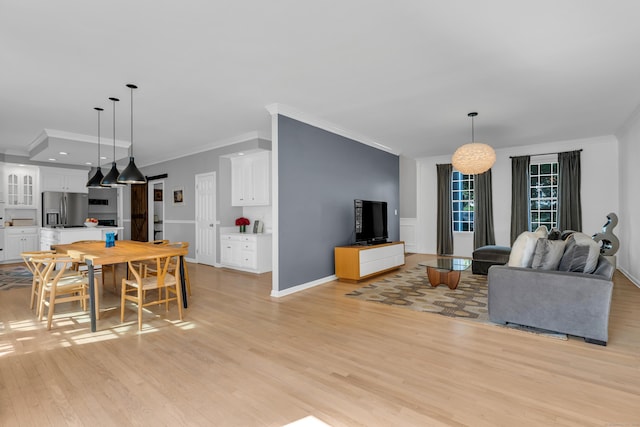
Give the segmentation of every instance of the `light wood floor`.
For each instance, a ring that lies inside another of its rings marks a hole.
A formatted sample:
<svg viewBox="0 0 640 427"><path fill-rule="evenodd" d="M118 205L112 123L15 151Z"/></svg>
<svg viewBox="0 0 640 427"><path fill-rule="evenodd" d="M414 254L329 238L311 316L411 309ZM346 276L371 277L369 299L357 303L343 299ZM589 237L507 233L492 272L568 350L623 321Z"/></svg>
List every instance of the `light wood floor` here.
<svg viewBox="0 0 640 427"><path fill-rule="evenodd" d="M360 286L334 282L278 299L270 299L270 274L259 276L190 264L193 293L184 321L178 321L175 305L167 314L162 307L146 314L143 332L137 333L135 310L129 307L125 325L119 324L119 302L107 285L98 333L88 332L88 317L82 312L70 319L60 307L51 332L29 311L27 288L0 292L0 426L125 425L280 426L311 415L332 426L431 426L435 425L508 426L538 425L589 426L640 426L640 289L616 272L608 347L593 346L577 338L561 341L435 315L346 298L343 294ZM407 268L430 256L412 255L407 258Z"/></svg>

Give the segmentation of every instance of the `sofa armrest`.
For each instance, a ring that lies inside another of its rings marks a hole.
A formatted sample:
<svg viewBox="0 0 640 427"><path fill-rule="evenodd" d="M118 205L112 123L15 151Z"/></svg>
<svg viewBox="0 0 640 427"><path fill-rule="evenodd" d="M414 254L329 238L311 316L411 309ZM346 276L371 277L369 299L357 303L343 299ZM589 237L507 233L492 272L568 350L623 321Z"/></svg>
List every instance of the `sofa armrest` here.
<svg viewBox="0 0 640 427"><path fill-rule="evenodd" d="M493 266L489 269L488 280L488 307L490 320L499 323L509 322L566 333L604 342L608 340L608 320L613 286L613 282L601 276L581 273L539 270L504 266Z"/></svg>

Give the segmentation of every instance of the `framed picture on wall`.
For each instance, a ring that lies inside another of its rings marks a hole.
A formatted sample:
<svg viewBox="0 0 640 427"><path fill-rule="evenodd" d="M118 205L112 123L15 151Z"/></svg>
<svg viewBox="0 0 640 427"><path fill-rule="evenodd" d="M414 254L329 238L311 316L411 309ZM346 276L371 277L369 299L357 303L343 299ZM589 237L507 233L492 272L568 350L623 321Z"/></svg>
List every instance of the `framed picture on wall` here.
<svg viewBox="0 0 640 427"><path fill-rule="evenodd" d="M184 189L181 187L173 190L173 204L176 205L180 205L184 204Z"/></svg>
<svg viewBox="0 0 640 427"><path fill-rule="evenodd" d="M163 190L161 189L154 189L154 201L163 201Z"/></svg>

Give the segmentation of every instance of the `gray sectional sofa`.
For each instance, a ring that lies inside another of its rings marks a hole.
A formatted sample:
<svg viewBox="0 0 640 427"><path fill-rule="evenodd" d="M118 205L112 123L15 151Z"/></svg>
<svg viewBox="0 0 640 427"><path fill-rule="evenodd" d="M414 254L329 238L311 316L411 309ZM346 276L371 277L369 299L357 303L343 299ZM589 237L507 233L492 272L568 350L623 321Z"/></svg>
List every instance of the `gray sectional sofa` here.
<svg viewBox="0 0 640 427"><path fill-rule="evenodd" d="M584 337L585 341L605 346L608 340L608 325L613 286L612 278L615 268L600 254L595 270L591 273L584 273L568 271L543 270L524 267L490 266L488 273L488 307L490 321L498 323L513 323Z"/></svg>

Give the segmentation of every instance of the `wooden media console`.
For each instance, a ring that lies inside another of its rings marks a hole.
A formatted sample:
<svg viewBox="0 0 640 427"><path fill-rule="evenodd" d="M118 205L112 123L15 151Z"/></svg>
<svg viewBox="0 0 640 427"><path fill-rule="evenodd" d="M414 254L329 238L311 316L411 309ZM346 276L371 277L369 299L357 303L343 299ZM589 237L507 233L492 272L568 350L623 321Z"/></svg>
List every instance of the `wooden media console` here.
<svg viewBox="0 0 640 427"><path fill-rule="evenodd" d="M396 269L405 264L404 253L404 242L394 242L370 246L364 246L360 245L337 247L334 249L335 261L335 274L340 280L345 281L356 282L383 273Z"/></svg>

